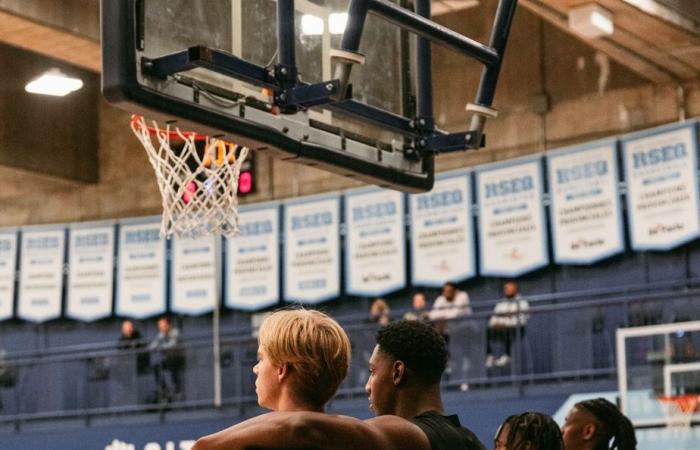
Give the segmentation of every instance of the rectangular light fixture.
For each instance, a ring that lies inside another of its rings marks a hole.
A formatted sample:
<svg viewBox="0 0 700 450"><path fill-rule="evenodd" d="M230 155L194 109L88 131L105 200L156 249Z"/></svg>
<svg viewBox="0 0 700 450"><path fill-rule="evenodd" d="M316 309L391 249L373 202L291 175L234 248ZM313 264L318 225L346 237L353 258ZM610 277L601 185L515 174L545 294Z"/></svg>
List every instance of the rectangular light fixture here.
<svg viewBox="0 0 700 450"><path fill-rule="evenodd" d="M37 94L56 96L64 96L69 94L82 88L83 84L82 80L70 77L55 69L47 72L26 84L25 88L26 92Z"/></svg>
<svg viewBox="0 0 700 450"><path fill-rule="evenodd" d="M340 13L331 13L329 16L329 29L330 33L335 35L342 34L346 27L348 16L347 12Z"/></svg>
<svg viewBox="0 0 700 450"><path fill-rule="evenodd" d="M303 35L312 36L323 35L325 27L323 19L319 17L309 14L304 14L301 18L301 27Z"/></svg>
<svg viewBox="0 0 700 450"><path fill-rule="evenodd" d="M597 38L613 34L614 30L614 26L612 13L594 2L582 6L571 8L568 15L568 23L571 30L580 35L588 39Z"/></svg>

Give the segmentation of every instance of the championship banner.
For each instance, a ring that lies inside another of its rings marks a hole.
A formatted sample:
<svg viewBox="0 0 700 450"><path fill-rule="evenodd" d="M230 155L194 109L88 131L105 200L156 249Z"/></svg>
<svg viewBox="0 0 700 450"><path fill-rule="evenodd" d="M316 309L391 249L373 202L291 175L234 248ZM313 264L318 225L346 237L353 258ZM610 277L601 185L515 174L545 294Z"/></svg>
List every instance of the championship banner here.
<svg viewBox="0 0 700 450"><path fill-rule="evenodd" d="M114 224L91 225L81 224L74 224L69 229L69 265L66 315L71 318L86 321L92 321L110 316L112 312L113 300L114 244L115 236Z"/></svg>
<svg viewBox="0 0 700 450"><path fill-rule="evenodd" d="M629 217L629 230L632 249L637 250L668 250L691 240L698 236L699 227L698 214L700 205L698 203L697 122L693 121L628 135L622 139L625 175L627 186L627 209Z"/></svg>
<svg viewBox="0 0 700 450"><path fill-rule="evenodd" d="M482 275L513 277L526 273L548 264L547 241L542 200L543 189L542 176L542 161L539 156L513 160L505 163L491 164L477 168L476 175L478 195L479 215L480 269Z"/></svg>
<svg viewBox="0 0 700 450"><path fill-rule="evenodd" d="M0 320L5 320L13 317L14 310L15 276L16 270L17 242L17 229L5 229L0 231Z"/></svg>
<svg viewBox="0 0 700 450"><path fill-rule="evenodd" d="M181 314L192 315L198 315L212 311L217 305L219 294L220 276L219 276L221 240L220 236L210 235L199 237L181 237L173 236L172 241L171 290L171 311Z"/></svg>
<svg viewBox="0 0 700 450"><path fill-rule="evenodd" d="M18 312L18 318L36 322L41 322L57 318L61 316L65 238L65 229L26 229L22 231Z"/></svg>
<svg viewBox="0 0 700 450"><path fill-rule="evenodd" d="M239 219L240 235L227 240L226 247L226 293L225 300L227 307L250 311L264 308L279 303L279 278L280 274L279 257L280 208L278 203L269 203L248 207L242 207L239 211Z"/></svg>
<svg viewBox="0 0 700 450"><path fill-rule="evenodd" d="M411 239L411 277L413 286L441 287L446 281L461 281L475 276L475 260L472 212L471 173L462 171L457 173L439 174L433 188L429 193L410 195Z"/></svg>
<svg viewBox="0 0 700 450"><path fill-rule="evenodd" d="M340 293L340 243L339 234L340 198L338 195L312 197L284 203L284 228L285 232L284 253L284 297L287 302L316 303L338 297Z"/></svg>
<svg viewBox="0 0 700 450"><path fill-rule="evenodd" d="M345 255L345 272L346 290L348 294L362 296L379 296L406 287L404 212L404 194L393 190L373 188L363 188L345 193L346 250Z"/></svg>
<svg viewBox="0 0 700 450"><path fill-rule="evenodd" d="M549 190L551 202L550 215L555 262L565 264L590 264L623 251L624 243L618 186L618 171L616 141L604 141L547 153Z"/></svg>
<svg viewBox="0 0 700 450"><path fill-rule="evenodd" d="M145 318L164 313L166 309L166 239L160 235L160 217L121 222L119 226L119 242L118 271L116 293L116 315L138 319Z"/></svg>

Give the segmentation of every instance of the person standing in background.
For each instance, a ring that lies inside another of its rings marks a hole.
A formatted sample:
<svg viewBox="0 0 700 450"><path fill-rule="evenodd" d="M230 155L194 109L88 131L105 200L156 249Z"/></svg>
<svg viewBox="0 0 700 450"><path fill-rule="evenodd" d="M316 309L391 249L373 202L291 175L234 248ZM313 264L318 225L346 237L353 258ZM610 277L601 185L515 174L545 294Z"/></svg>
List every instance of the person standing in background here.
<svg viewBox="0 0 700 450"><path fill-rule="evenodd" d="M512 344L517 335L521 340L525 334L525 326L529 318L529 303L520 296L518 284L512 281L506 283L503 289L504 299L496 304L494 311L489 320L486 337L487 341L487 355L485 364L487 368L498 367L504 367L510 364ZM495 352L496 344L501 344L503 353L497 356Z"/></svg>
<svg viewBox="0 0 700 450"><path fill-rule="evenodd" d="M412 298L412 309L404 314L404 320L416 320L423 323L430 323L430 313L427 307L427 301L424 292L416 292Z"/></svg>
<svg viewBox="0 0 700 450"><path fill-rule="evenodd" d="M156 383L159 389L159 400L166 401L180 400L182 396L183 381L183 377L185 365L185 356L183 351L180 346L180 333L178 329L172 325L170 319L166 317L162 317L157 321L158 333L155 339L150 343L148 348L152 353L154 374ZM169 373L171 381L167 380L166 373Z"/></svg>
<svg viewBox="0 0 700 450"><path fill-rule="evenodd" d="M472 311L467 293L457 289L455 283L451 282L446 282L443 286L441 295L437 297L430 312L430 319L434 324L437 331L445 340L449 346L449 326L448 322L453 319L471 315Z"/></svg>
<svg viewBox="0 0 700 450"><path fill-rule="evenodd" d="M385 300L381 298L376 298L373 302L370 308L370 322L376 323L380 326L388 325L390 321L390 309L388 305Z"/></svg>

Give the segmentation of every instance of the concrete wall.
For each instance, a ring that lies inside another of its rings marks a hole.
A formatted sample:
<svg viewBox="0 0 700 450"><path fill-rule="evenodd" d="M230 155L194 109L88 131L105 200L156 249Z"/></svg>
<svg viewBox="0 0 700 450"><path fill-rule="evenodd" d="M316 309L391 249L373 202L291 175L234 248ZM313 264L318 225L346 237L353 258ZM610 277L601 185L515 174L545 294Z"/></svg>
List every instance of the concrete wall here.
<svg viewBox="0 0 700 450"><path fill-rule="evenodd" d="M466 167L647 127L677 120L679 116L677 86L651 84L588 47L582 42L547 24L524 9L520 9L515 18L512 36L495 101L501 115L487 125L487 148L477 152L461 153L438 157L437 170ZM81 184L0 166L0 226L7 226L117 218L161 213L160 196L145 153L128 128L129 113L116 109L100 101L99 140L100 181L95 184ZM441 48L434 46L434 79L435 115L439 126L448 130L465 129L468 119L464 107L474 96L480 73L479 65ZM254 202L356 187L358 183L320 170L282 162L260 155L257 162L257 192L243 201ZM481 41L488 41L490 22L475 19L475 9L440 17L444 24ZM684 85L686 117L700 116L700 80Z"/></svg>

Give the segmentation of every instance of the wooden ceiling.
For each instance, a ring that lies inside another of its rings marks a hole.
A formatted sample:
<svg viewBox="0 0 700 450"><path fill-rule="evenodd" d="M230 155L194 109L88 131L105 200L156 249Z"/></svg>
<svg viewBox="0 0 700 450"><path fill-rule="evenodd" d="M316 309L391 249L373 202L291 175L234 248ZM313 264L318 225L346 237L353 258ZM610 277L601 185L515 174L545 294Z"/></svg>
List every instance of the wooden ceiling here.
<svg viewBox="0 0 700 450"><path fill-rule="evenodd" d="M594 39L581 39L593 48L606 54L612 59L645 78L656 83L679 83L700 78L700 34L691 32L677 25L645 12L623 0L519 0L519 5L568 33L572 33L568 26L568 11L573 7L596 2L613 14L614 32L611 36Z"/></svg>
<svg viewBox="0 0 700 450"><path fill-rule="evenodd" d="M674 24L647 13L630 4L629 0L597 0L598 4L612 12L615 26L614 34L604 38L584 40L587 44L643 77L655 83L677 83L700 78L700 33L694 33ZM0 41L5 43L59 59L96 72L101 70L100 45L94 39L50 26L0 10ZM524 8L568 33L572 33L568 26L567 15L570 8L591 2L591 0L519 0L520 8ZM434 9L458 9L496 0L433 0ZM23 0L29 4L39 0Z"/></svg>
<svg viewBox="0 0 700 450"><path fill-rule="evenodd" d="M95 72L101 72L101 51L99 42L70 32L35 22L31 20L2 11L0 11L0 42L64 61Z"/></svg>

